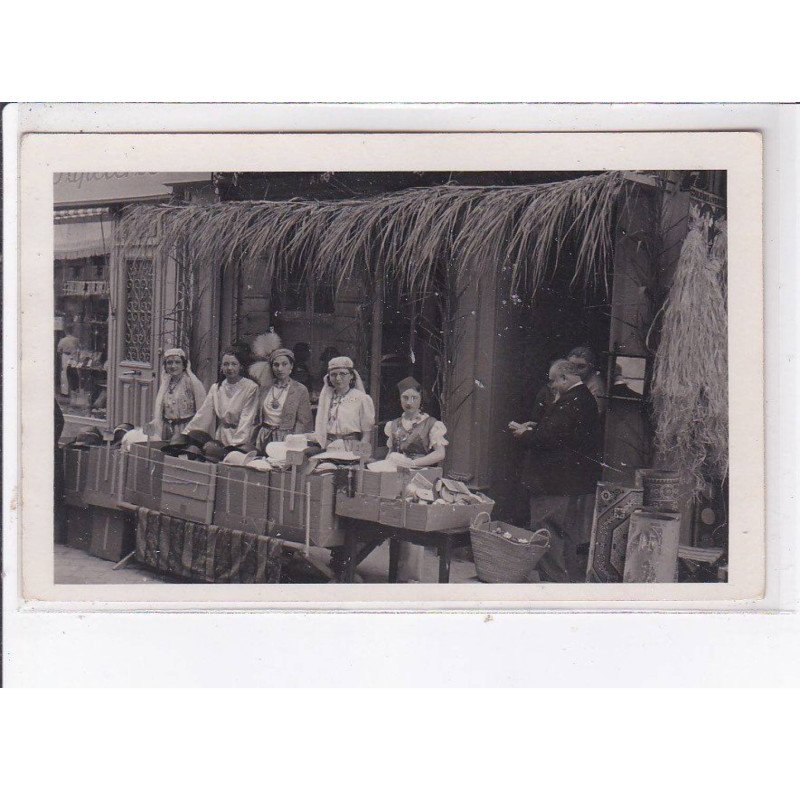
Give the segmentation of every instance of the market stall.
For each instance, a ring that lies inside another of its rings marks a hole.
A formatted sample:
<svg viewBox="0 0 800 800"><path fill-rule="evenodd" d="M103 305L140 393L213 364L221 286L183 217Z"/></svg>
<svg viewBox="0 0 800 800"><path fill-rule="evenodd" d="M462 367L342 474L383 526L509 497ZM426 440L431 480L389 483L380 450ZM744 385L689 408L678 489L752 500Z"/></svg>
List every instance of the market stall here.
<svg viewBox="0 0 800 800"><path fill-rule="evenodd" d="M133 242L152 241L156 256L178 258L191 277L195 297L217 297L209 318L211 335L190 341L193 363L214 362L224 344L237 338L256 307L260 324L279 327L287 312L277 297L306 297L303 313L347 346L378 416L365 460L381 460L385 426L397 406L387 391L387 375L413 374L431 393L429 407L446 426L449 439L442 477L492 497L494 518L512 526L496 534L515 545L535 545L517 534L520 466L507 423L526 419L535 393L547 380L547 369L580 340L599 355L592 374L606 387L600 408L603 438L600 480L593 483L586 574L591 581L659 581L684 576L710 573L701 563L723 567L727 533L726 245L724 179L717 173L603 173L551 179L533 174L526 185L461 185L451 182L339 199L224 200L202 204L133 205L123 215L115 244L120 253ZM273 468L265 485L239 493L232 472L220 483L223 467L195 469L204 486L202 525L223 521L218 503L244 527L244 501L266 519L260 534L330 549L335 571L352 574L352 560L367 548L367 530L468 533L475 519L435 519L447 502L441 494L420 502L334 486L337 478L312 474ZM161 466L158 454L140 479L153 483ZM154 492L182 485L169 471ZM345 519L361 519L360 532L347 537ZM292 334L301 336L301 311L292 311ZM672 493L673 504L650 502L658 491ZM192 504L181 502L153 510L176 513ZM332 302L315 293L322 286L332 289ZM249 497L254 490L265 498L263 507Z"/></svg>

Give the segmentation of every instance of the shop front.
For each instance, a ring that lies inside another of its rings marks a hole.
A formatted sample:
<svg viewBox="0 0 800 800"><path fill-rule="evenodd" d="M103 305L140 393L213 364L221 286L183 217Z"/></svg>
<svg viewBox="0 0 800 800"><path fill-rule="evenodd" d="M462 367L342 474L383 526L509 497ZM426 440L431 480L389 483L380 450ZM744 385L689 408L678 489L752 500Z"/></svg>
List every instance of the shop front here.
<svg viewBox="0 0 800 800"><path fill-rule="evenodd" d="M168 201L189 176L183 173L156 175L132 173L61 173L54 176L54 353L55 395L66 421L65 436L89 424L108 431L123 419L144 423L155 396L153 386L160 372L159 355L165 337L187 341L189 322L186 316L191 288L174 259L157 256L153 237L130 245L123 254L114 244L122 209L130 203L150 204ZM190 175L192 179L204 181L208 174Z"/></svg>
<svg viewBox="0 0 800 800"><path fill-rule="evenodd" d="M114 221L110 209L105 206L86 209L56 211L54 223L55 368L56 380L56 397L64 413L74 417L94 419L102 423L107 419L110 286L110 260Z"/></svg>
<svg viewBox="0 0 800 800"><path fill-rule="evenodd" d="M494 518L527 526L527 495L521 479L525 457L508 425L533 419L535 399L548 383L550 365L577 352L596 401L603 444L597 453L598 497L622 495L654 498L666 486L672 500L655 508L675 531L675 547L726 547L725 472L727 410L710 403L720 383L712 376L699 388L693 433L711 442L700 462L667 410L677 395L670 353L681 350L681 336L702 334L699 314L675 327L675 286L697 279L698 265L687 263L686 239L698 233L701 217L707 252L724 242L724 176L715 173L475 174L216 175L164 203L136 204L125 211L115 240L117 318L111 334L115 386L114 421L142 425L151 415L161 355L167 347L183 346L206 389L219 379L220 354L231 344L247 349L264 333L275 334L295 354L315 412L328 360L342 355L352 360L376 409L370 456L380 460L386 453L385 426L401 414L397 382L410 375L422 386L425 409L446 425L448 442L442 473L477 497L491 497ZM716 327L704 333L724 340L724 299L716 303ZM619 571L593 572L597 580L623 580ZM250 352L247 361L265 356Z"/></svg>

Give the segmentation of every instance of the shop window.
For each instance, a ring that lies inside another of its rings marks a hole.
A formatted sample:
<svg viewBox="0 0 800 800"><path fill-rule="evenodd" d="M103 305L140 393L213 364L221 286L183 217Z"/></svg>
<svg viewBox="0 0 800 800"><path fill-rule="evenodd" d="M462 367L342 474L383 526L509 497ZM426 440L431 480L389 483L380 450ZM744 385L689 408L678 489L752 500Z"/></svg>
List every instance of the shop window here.
<svg viewBox="0 0 800 800"><path fill-rule="evenodd" d="M55 320L54 340L55 356L55 386L56 398L65 414L101 421L106 419L109 300L108 259L104 255L89 258L56 261L54 270Z"/></svg>
<svg viewBox="0 0 800 800"><path fill-rule="evenodd" d="M288 282L281 290L274 293L276 316L293 317L299 316L310 317L317 315L331 315L335 313L336 294L334 286L329 283L296 280Z"/></svg>
<svg viewBox="0 0 800 800"><path fill-rule="evenodd" d="M313 293L313 312L321 314L333 314L335 310L335 290L332 284L326 283L324 284L316 284Z"/></svg>
<svg viewBox="0 0 800 800"><path fill-rule="evenodd" d="M306 311L307 299L307 286L300 283L294 282L288 284L282 295L279 295L278 305L280 310L292 312L301 312Z"/></svg>

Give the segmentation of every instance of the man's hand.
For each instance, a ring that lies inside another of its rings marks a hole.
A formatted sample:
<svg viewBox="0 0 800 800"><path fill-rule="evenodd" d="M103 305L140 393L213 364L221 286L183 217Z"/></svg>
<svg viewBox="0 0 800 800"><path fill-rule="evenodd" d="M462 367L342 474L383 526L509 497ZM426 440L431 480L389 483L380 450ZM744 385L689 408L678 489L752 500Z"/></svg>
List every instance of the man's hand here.
<svg viewBox="0 0 800 800"><path fill-rule="evenodd" d="M514 436L518 438L525 434L527 432L533 429L535 423L531 422L522 423L518 423L512 420L508 425L509 430L511 430Z"/></svg>

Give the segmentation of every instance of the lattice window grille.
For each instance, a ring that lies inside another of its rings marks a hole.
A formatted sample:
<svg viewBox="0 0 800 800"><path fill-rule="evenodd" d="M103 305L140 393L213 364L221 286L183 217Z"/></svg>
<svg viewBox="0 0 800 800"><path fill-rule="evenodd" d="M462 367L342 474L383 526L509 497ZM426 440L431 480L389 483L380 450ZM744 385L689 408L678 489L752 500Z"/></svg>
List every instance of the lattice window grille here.
<svg viewBox="0 0 800 800"><path fill-rule="evenodd" d="M150 364L152 357L152 335L154 280L154 266L152 261L143 259L131 259L126 261L126 294L124 351L126 360Z"/></svg>

